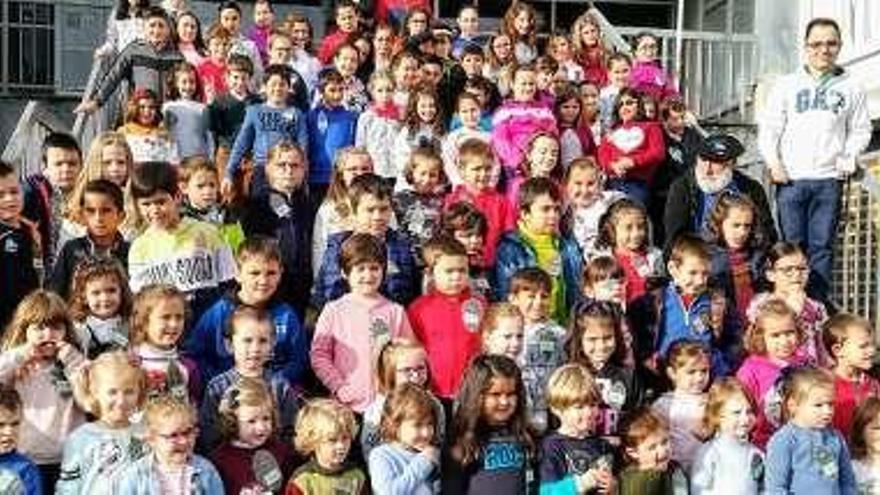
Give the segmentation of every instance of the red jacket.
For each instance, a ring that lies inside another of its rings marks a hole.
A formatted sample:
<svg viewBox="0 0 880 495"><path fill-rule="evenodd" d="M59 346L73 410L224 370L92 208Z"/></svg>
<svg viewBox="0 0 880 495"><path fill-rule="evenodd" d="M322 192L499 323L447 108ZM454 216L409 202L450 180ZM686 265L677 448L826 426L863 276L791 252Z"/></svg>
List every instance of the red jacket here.
<svg viewBox="0 0 880 495"><path fill-rule="evenodd" d="M330 65L339 47L340 46L348 41L351 34L336 30L324 38L321 43L318 50L317 57L323 65Z"/></svg>
<svg viewBox="0 0 880 495"><path fill-rule="evenodd" d="M427 294L419 297L409 307L408 314L414 333L427 352L433 390L440 398L452 398L456 396L461 380L472 357L479 352L480 344L479 327L487 305L486 300L468 290L456 296L444 295L433 290Z"/></svg>
<svg viewBox="0 0 880 495"><path fill-rule="evenodd" d="M598 163L610 178L639 179L650 183L658 166L665 160L665 146L664 137L661 127L656 122L644 122L637 121L621 124L603 135L598 151ZM633 159L636 165L622 177L618 176L611 168L611 163L624 156Z"/></svg>
<svg viewBox="0 0 880 495"><path fill-rule="evenodd" d="M880 382L864 373L863 378L856 382L835 376L834 381L835 390L834 397L834 408L832 424L846 439L850 437L856 406L869 397L880 393Z"/></svg>
<svg viewBox="0 0 880 495"><path fill-rule="evenodd" d="M485 267L493 267L495 260L495 253L498 241L504 233L515 228L517 213L509 203L506 197L492 189L473 194L463 185L459 185L447 195L444 201L444 209L448 209L452 205L459 202L465 202L474 206L486 217L488 228L485 241L484 258Z"/></svg>

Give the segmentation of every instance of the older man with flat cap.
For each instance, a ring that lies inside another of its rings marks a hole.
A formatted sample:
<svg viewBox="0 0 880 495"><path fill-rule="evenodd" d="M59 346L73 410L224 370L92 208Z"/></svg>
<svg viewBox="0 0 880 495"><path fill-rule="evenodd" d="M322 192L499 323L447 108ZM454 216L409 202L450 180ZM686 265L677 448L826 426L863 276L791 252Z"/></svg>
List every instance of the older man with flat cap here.
<svg viewBox="0 0 880 495"><path fill-rule="evenodd" d="M736 159L745 151L742 145L733 135L717 134L706 138L699 144L697 161L695 167L685 175L677 179L670 187L664 214L664 225L668 241L673 240L679 233L689 232L705 235L708 231L708 221L712 210L721 194L725 192L741 194L750 198L757 208L756 226L762 230L763 238L773 243L777 237L769 204L764 190L758 182L736 169Z"/></svg>

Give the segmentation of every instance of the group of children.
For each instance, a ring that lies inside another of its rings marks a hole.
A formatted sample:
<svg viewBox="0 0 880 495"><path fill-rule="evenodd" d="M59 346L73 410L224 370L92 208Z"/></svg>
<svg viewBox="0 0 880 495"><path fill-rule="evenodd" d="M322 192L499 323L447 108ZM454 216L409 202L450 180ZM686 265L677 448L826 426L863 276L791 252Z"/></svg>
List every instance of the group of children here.
<svg viewBox="0 0 880 495"><path fill-rule="evenodd" d="M665 205L668 186L690 170L701 151L683 124L686 112L657 58L657 38L647 33L635 38L636 59L606 52L598 23L586 13L573 24L572 36L553 34L545 47L536 42L535 10L515 1L495 35L479 37L477 7L462 8L457 36L432 22L428 7L377 2L375 28L358 5L344 0L335 6L335 27L311 56L311 24L296 14L277 26L269 2L255 2L255 28L244 37L238 4L224 1L204 43L199 21L181 1L162 9L124 0L111 20L111 35L99 54L119 52L106 78L80 108L93 111L125 76L135 81L128 124L93 139L85 163L73 137L51 133L43 143L43 171L21 182L13 167L0 163L0 321L5 323L0 369L0 489L28 493L616 493L870 493L880 487L880 386L874 377L875 335L870 323L847 313L829 316L823 304L807 295L808 261L797 244L766 244L756 203L737 192L722 192L703 214L707 231L664 236L655 211Z"/></svg>

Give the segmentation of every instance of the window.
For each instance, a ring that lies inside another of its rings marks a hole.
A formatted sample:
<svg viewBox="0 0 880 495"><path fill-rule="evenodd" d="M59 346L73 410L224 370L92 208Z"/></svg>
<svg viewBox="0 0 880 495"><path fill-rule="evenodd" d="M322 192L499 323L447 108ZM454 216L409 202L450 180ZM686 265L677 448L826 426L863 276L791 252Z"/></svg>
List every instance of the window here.
<svg viewBox="0 0 880 495"><path fill-rule="evenodd" d="M7 56L8 66L6 83L10 89L26 89L30 90L43 88L51 90L54 85L55 59L54 5L47 3L9 1L8 6L8 51Z"/></svg>

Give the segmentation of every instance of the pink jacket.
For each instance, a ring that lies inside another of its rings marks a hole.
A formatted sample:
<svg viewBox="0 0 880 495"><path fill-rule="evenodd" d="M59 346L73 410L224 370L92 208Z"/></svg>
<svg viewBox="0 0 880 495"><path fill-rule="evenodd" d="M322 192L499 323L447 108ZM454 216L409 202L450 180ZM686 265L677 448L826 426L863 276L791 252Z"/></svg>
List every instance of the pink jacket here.
<svg viewBox="0 0 880 495"><path fill-rule="evenodd" d="M736 376L750 395L756 406L756 423L752 433L752 443L764 450L770 437L782 424L781 420L782 404L781 391L776 383L781 371L786 366L772 360L766 356L758 355L750 355L743 363L737 372Z"/></svg>
<svg viewBox="0 0 880 495"><path fill-rule="evenodd" d="M659 102L666 98L678 96L678 92L672 80L658 61L648 62L637 62L633 63L629 78L630 86L638 91L651 97L656 101Z"/></svg>
<svg viewBox="0 0 880 495"><path fill-rule="evenodd" d="M508 100L496 111L493 117L493 128L491 134L490 141L499 162L503 166L508 179L522 175L520 167L529 141L537 132L548 132L554 135L558 135L556 120L552 110L542 103L537 101L525 103Z"/></svg>
<svg viewBox="0 0 880 495"><path fill-rule="evenodd" d="M350 293L325 305L317 321L311 351L311 364L315 373L320 380L336 397L340 402L361 413L374 399L377 391L375 380L374 363L380 349L389 339L411 338L413 333L405 311L402 306L383 297L370 301Z"/></svg>

